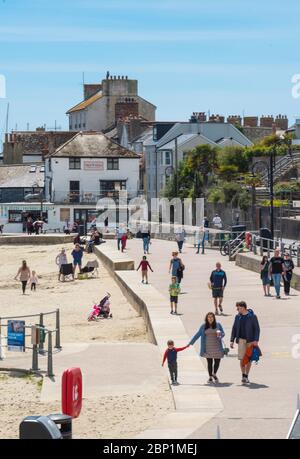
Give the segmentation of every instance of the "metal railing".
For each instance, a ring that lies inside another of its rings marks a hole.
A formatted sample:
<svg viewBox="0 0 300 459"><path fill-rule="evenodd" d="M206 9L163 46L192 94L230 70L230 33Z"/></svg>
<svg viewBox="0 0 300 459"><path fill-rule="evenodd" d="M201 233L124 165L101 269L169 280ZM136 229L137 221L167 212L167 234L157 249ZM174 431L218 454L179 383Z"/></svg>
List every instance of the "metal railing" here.
<svg viewBox="0 0 300 459"><path fill-rule="evenodd" d="M37 317L39 318L39 324L34 324L26 325L24 329L32 329L33 325L39 330L45 333L45 338L48 338L47 352L44 348L44 340L42 340L37 344L32 344L32 347L26 345L26 338L31 337L31 334L25 334L25 349L32 350L32 366L30 370L34 372L39 370L38 365L38 354L47 355L47 370L46 375L50 377L54 376L53 369L53 347L52 334L55 333L55 348L61 351L60 330L60 309L55 309L57 310L45 313L33 314L29 315L11 316L0 317L0 360L3 360L3 348L7 348L8 346L2 344L2 339L5 338L2 334L2 327L7 328L8 324L3 323L4 320L13 320L30 318ZM44 321L44 316L55 314L55 329L52 330L45 328Z"/></svg>
<svg viewBox="0 0 300 459"><path fill-rule="evenodd" d="M275 249L279 249L282 257L286 253L288 253L293 261L295 261L297 267L300 267L300 242L296 241L292 243L287 243L279 239L273 239L263 238L251 232L251 242L248 249L256 255L264 256L266 253L269 258L272 252L273 253Z"/></svg>
<svg viewBox="0 0 300 459"><path fill-rule="evenodd" d="M71 191L67 192L58 190L53 192L51 198L51 202L63 204L96 204L98 200L108 198L112 199L117 202L125 199L127 201L141 195L137 190L96 190L91 190Z"/></svg>

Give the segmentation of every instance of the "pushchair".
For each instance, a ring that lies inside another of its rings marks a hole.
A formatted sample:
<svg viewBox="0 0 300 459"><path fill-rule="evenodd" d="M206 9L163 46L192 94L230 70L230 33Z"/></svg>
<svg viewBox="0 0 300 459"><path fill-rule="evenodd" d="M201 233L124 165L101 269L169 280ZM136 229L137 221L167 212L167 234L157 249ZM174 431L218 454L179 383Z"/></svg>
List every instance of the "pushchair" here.
<svg viewBox="0 0 300 459"><path fill-rule="evenodd" d="M110 299L110 294L108 293L100 302L98 305L94 304L92 309L88 317L88 321L98 320L102 318L112 318L112 315L110 311L110 304L109 297Z"/></svg>
<svg viewBox="0 0 300 459"><path fill-rule="evenodd" d="M97 260L93 260L87 262L86 266L83 267L80 272L80 275L86 275L87 278L89 273L92 277L96 277L94 276L98 275L98 270L99 264Z"/></svg>
<svg viewBox="0 0 300 459"><path fill-rule="evenodd" d="M74 274L73 267L72 263L67 263L69 264L62 264L60 268L60 276L63 276L63 280L72 278L73 281L74 279Z"/></svg>

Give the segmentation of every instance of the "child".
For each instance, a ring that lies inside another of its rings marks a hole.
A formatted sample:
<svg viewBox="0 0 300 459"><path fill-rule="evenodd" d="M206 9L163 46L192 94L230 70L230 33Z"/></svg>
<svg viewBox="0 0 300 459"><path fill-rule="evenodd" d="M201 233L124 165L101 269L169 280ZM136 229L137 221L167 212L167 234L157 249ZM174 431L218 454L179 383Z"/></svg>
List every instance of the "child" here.
<svg viewBox="0 0 300 459"><path fill-rule="evenodd" d="M127 237L126 233L123 233L121 237L121 249L122 253L124 251L126 247L126 243Z"/></svg>
<svg viewBox="0 0 300 459"><path fill-rule="evenodd" d="M180 286L178 282L177 284L177 280L176 276L172 276L172 282L169 286L170 299L171 309L171 314L177 314L177 310L178 296L180 292ZM174 307L174 311L173 309Z"/></svg>
<svg viewBox="0 0 300 459"><path fill-rule="evenodd" d="M32 271L31 278L30 276L31 292L32 290L36 291L36 286L38 282L38 276L37 276L35 271Z"/></svg>
<svg viewBox="0 0 300 459"><path fill-rule="evenodd" d="M167 344L168 348L166 350L164 354L162 365L163 366L166 359L168 360L168 366L171 378L171 381L172 385L178 385L177 378L178 371L177 370L177 353L185 349L190 346L186 346L179 348L175 348L174 345L174 341L172 340L168 340Z"/></svg>
<svg viewBox="0 0 300 459"><path fill-rule="evenodd" d="M148 284L148 267L153 273L153 271L148 261L146 256L143 256L143 258L138 267L137 270L138 271L141 266L142 268L142 283L144 283L144 279L146 279L146 284Z"/></svg>

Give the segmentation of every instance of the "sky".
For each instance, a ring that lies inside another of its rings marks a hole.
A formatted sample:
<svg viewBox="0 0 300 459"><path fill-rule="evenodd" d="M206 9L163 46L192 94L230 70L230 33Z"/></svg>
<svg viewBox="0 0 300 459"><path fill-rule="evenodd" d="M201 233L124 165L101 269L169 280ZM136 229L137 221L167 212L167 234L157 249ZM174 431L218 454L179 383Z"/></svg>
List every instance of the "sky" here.
<svg viewBox="0 0 300 459"><path fill-rule="evenodd" d="M27 130L27 122L30 129L46 124L47 128L53 128L55 123L63 129L68 129L67 110L82 100L83 71L85 83L101 82L108 69L112 75L125 75L139 81L139 94L157 106L157 120L186 121L194 111L209 111L216 114L266 115L287 114L291 125L300 113L300 99L292 96L292 77L300 73L299 47L300 29L300 0L205 0L0 0L0 135L4 132L7 106L9 102L9 129ZM3 94L3 82L5 78L7 94Z"/></svg>

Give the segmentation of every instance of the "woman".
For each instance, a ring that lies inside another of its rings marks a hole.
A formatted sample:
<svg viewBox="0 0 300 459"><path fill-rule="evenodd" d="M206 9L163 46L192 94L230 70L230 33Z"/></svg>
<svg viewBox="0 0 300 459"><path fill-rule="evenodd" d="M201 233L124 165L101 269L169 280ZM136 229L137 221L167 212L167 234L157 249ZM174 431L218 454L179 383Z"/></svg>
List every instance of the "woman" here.
<svg viewBox="0 0 300 459"><path fill-rule="evenodd" d="M58 280L60 281L61 277L61 275L63 275L63 279L64 281L64 276L62 273L62 265L66 264L68 263L67 258L67 256L64 248L62 248L60 253L56 256L56 260L55 261L59 268Z"/></svg>
<svg viewBox="0 0 300 459"><path fill-rule="evenodd" d="M183 244L185 240L185 236L186 234L184 229L180 229L175 235L175 238L178 246L179 252L180 253L182 253Z"/></svg>
<svg viewBox="0 0 300 459"><path fill-rule="evenodd" d="M287 252L284 256L284 262L285 270L285 274L282 275L284 284L284 291L286 296L288 296L290 293L290 285L293 274L294 264L288 253Z"/></svg>
<svg viewBox="0 0 300 459"><path fill-rule="evenodd" d="M15 275L15 280L19 279L20 280L22 285L22 291L24 296L28 280L30 279L30 270L25 260L22 261L22 266L20 267L16 276Z"/></svg>
<svg viewBox="0 0 300 459"><path fill-rule="evenodd" d="M169 275L171 271L172 268L172 277L176 277L177 283L181 284L180 283L183 277L183 271L185 267L184 266L181 259L178 256L178 252L172 252L172 258L170 262L169 271Z"/></svg>
<svg viewBox="0 0 300 459"><path fill-rule="evenodd" d="M218 384L219 380L217 374L218 368L219 370L220 361L224 356L224 351L222 341L222 339L225 335L222 325L218 322L216 322L216 318L214 313L208 312L205 318L204 324L202 324L199 330L191 340L188 346L193 345L201 337L200 346L200 356L207 358L208 371L209 375L208 383L217 382Z"/></svg>
<svg viewBox="0 0 300 459"><path fill-rule="evenodd" d="M271 296L270 291L270 283L271 283L269 275L269 268L270 263L267 256L265 255L264 255L261 262L260 267L260 274L262 282L264 294L266 296Z"/></svg>

